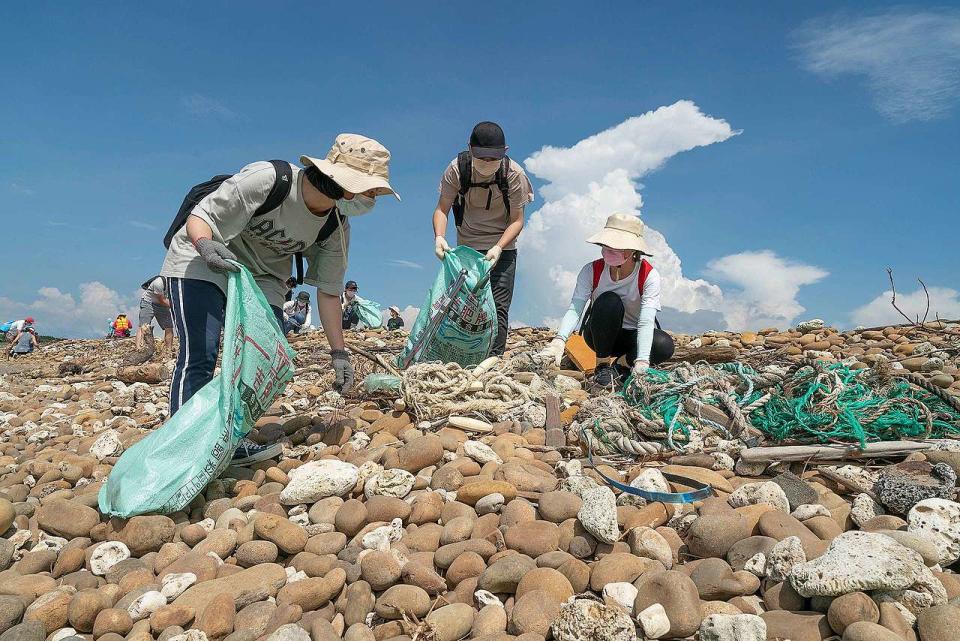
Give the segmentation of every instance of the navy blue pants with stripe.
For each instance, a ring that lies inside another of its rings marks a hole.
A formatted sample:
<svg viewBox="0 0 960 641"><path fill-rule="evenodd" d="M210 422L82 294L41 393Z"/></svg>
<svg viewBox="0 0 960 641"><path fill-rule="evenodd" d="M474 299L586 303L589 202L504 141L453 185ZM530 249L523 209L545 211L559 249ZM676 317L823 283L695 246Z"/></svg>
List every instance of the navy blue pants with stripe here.
<svg viewBox="0 0 960 641"><path fill-rule="evenodd" d="M226 297L216 284L196 279L167 277L168 293L174 325L179 341L179 353L171 381L170 398L170 416L177 412L184 403L213 378L216 365L225 318ZM281 308L271 306L281 327L283 323Z"/></svg>

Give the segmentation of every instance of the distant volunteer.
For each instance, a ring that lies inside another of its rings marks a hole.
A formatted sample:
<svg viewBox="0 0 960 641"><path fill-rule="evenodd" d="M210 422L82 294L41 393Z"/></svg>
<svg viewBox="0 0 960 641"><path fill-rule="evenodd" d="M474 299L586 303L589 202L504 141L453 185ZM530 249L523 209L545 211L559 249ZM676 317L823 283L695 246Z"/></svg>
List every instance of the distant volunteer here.
<svg viewBox="0 0 960 641"><path fill-rule="evenodd" d="M12 321L7 328L6 335L8 342L13 342L17 339L18 335L24 328L32 326L35 322L33 317L29 316L27 318Z"/></svg>
<svg viewBox="0 0 960 641"><path fill-rule="evenodd" d="M400 314L400 309L394 305L389 308L390 317L387 322L387 329L392 331L401 330L404 326L404 321Z"/></svg>
<svg viewBox="0 0 960 641"><path fill-rule="evenodd" d="M379 195L397 195L389 183L390 152L377 141L358 134L340 134L325 159L301 156L304 168L269 162L253 162L225 181L193 207L185 224L173 237L160 274L166 278L173 319L181 347L171 383L170 407L171 415L213 377L225 315L227 273L238 269L230 261L238 261L250 270L282 326L282 310L293 259L305 258L308 264L303 281L317 287L317 310L331 350L336 387L344 392L354 384L354 370L346 351L340 322L339 296L347 264L350 218L371 212ZM269 459L279 454L280 445L261 446L244 439L233 460L237 464ZM278 188L289 189L278 206L267 211L257 211Z"/></svg>
<svg viewBox="0 0 960 641"><path fill-rule="evenodd" d="M497 312L497 331L492 350L496 356L504 353L507 338L510 308L513 295L517 258L516 241L523 227L525 206L534 199L532 186L522 167L505 155L508 149L502 128L494 122L482 122L475 125L469 140L469 150L462 152L448 165L441 178L439 200L433 215L433 227L435 235L435 254L441 261L450 248L445 238L449 211L453 209L458 243L472 248L483 254L492 266L490 284Z"/></svg>
<svg viewBox="0 0 960 641"><path fill-rule="evenodd" d="M295 299L284 303L283 308L283 329L285 334L302 331L312 324L312 312L309 293L305 291L300 291L297 295Z"/></svg>
<svg viewBox="0 0 960 641"><path fill-rule="evenodd" d="M340 298L341 308L341 323L342 329L353 329L357 327L360 321L358 309L358 305L363 299L358 296L358 285L355 281L351 280L346 283L343 293Z"/></svg>
<svg viewBox="0 0 960 641"><path fill-rule="evenodd" d="M113 332L113 338L126 338L130 336L132 328L132 324L129 320L126 314L120 313L116 318L111 325Z"/></svg>
<svg viewBox="0 0 960 641"><path fill-rule="evenodd" d="M139 308L139 327L136 337L136 349L141 350L145 348L147 340L153 340L152 322L155 318L164 333L163 343L167 353L171 352L173 344L173 323L170 311L170 302L166 295L166 285L164 277L159 275L141 284L143 291L140 299Z"/></svg>
<svg viewBox="0 0 960 641"><path fill-rule="evenodd" d="M656 313L660 310L661 278L659 272L643 257L651 255L644 240L644 225L637 216L617 213L609 217L603 230L586 240L600 246L602 258L587 264L580 270L571 303L561 321L557 335L542 353L559 364L563 357L566 341L576 328L588 304L589 308L581 329L585 342L596 354L598 361L594 379L595 383L604 386L618 384L625 371L618 371L614 363L623 355L635 375L641 375L651 365L668 360L674 352L673 338L656 326Z"/></svg>
<svg viewBox="0 0 960 641"><path fill-rule="evenodd" d="M12 341L13 345L10 349L10 355L15 357L31 353L34 349L39 348L39 342L32 326L25 326L15 334Z"/></svg>

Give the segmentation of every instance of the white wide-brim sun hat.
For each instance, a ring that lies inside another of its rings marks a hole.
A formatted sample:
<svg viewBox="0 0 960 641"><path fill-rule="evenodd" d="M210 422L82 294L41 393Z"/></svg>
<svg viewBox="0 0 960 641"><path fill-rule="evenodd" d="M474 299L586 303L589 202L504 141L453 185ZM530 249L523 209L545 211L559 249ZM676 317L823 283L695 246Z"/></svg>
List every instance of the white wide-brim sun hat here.
<svg viewBox="0 0 960 641"><path fill-rule="evenodd" d="M650 255L650 251L643 237L644 233L644 225L640 218L630 214L616 213L608 216L604 229L588 238L587 242L620 250L634 250Z"/></svg>
<svg viewBox="0 0 960 641"><path fill-rule="evenodd" d="M384 146L377 141L362 135L345 133L338 135L326 158L320 159L305 155L300 156L301 163L305 166L312 165L333 180L346 191L356 194L375 189L376 195L393 195L400 201L400 196L389 183L389 165L391 154Z"/></svg>

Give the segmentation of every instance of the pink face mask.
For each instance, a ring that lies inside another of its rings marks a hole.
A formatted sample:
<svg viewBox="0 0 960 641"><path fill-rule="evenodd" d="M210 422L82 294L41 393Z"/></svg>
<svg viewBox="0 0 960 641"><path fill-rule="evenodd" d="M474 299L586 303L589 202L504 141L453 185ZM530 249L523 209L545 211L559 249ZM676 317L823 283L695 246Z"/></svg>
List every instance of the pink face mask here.
<svg viewBox="0 0 960 641"><path fill-rule="evenodd" d="M618 267L624 264L628 259L631 253L630 251L618 250L607 247L602 247L602 258L607 265L613 267Z"/></svg>

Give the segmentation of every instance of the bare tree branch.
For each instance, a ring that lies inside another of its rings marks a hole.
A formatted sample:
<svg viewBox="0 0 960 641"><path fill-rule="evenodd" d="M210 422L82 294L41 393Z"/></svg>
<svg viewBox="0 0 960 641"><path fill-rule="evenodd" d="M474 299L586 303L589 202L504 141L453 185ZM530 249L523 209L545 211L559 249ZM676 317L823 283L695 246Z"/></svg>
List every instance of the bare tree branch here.
<svg viewBox="0 0 960 641"><path fill-rule="evenodd" d="M896 301L896 292L893 275L893 271L891 267L887 267L886 269L890 283L892 295L891 304L895 310L907 320L911 324L916 326L918 324L919 316L916 320L912 319L897 306Z"/></svg>

